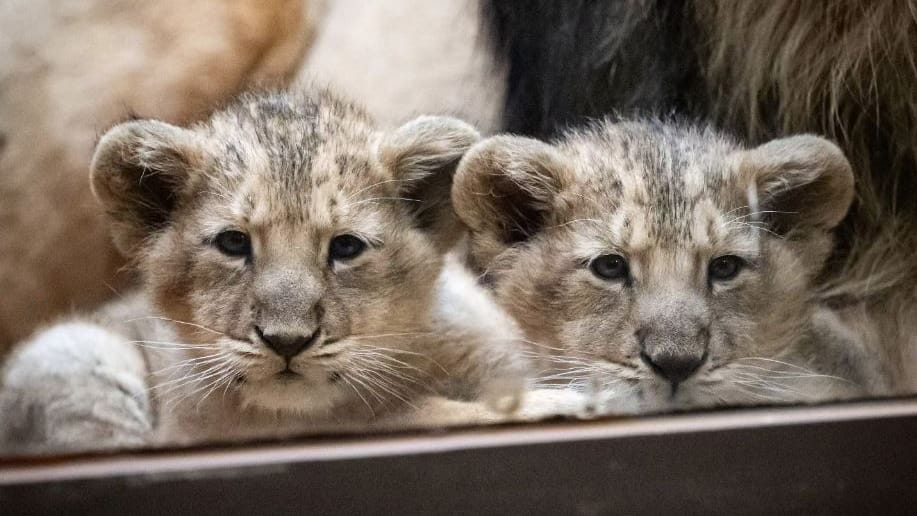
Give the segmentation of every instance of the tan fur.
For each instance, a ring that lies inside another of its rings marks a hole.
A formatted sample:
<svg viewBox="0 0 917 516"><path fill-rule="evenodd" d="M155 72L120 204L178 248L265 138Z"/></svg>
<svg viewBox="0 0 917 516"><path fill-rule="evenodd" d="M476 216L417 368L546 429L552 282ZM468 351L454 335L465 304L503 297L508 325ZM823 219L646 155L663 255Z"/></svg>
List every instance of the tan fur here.
<svg viewBox="0 0 917 516"><path fill-rule="evenodd" d="M818 286L826 303L838 310L839 320L882 361L888 376L888 388L895 392L914 392L914 354L917 350L910 321L917 312L917 262L913 257L917 247L917 212L913 200L917 161L917 2L913 0L870 1L866 0L797 2L792 0L761 2L718 0L699 3L695 14L711 45L707 48L705 77L716 97L716 118L730 128L743 128L750 141L759 141L768 135L815 130L836 140L850 159L857 177L858 201L846 227L844 262Z"/></svg>
<svg viewBox="0 0 917 516"><path fill-rule="evenodd" d="M835 139L850 159L858 179L858 202L845 238L852 243L841 272L830 278L825 287L827 297L883 295L902 279L911 286L917 267L908 258L917 248L917 216L909 196L917 177L909 177L917 168L917 90L913 85L917 70L917 4L913 0L814 2L786 0L755 2L719 0L698 3L696 15L708 42L705 77L715 96L715 117L728 128L743 128L744 136L757 143L770 135L813 131Z"/></svg>
<svg viewBox="0 0 917 516"><path fill-rule="evenodd" d="M827 134L841 143L863 180L859 190L868 209L877 208L875 186L870 181L870 136L867 132L878 120L889 133L882 135L894 150L890 164L902 159L913 164L917 158L914 135L917 130L917 90L913 86L914 73L917 68L917 6L912 0L824 2L798 2L791 0L764 2L719 0L698 3L698 16L713 45L706 71L707 80L721 91L716 104L723 120L746 120L749 139L758 140L775 130L785 134L814 130ZM777 103L776 112L768 112L763 99L774 99ZM874 110L850 110L847 106L872 106ZM875 173L895 175L894 169Z"/></svg>
<svg viewBox="0 0 917 516"><path fill-rule="evenodd" d="M832 339L823 340L814 318L818 304L812 286L831 250L831 230L841 221L853 199L853 175L849 164L835 144L812 136L785 138L748 150L709 131L651 122L602 123L549 144L518 137L493 137L475 146L461 162L452 192L456 211L471 231L470 257L486 284L492 285L497 299L522 326L535 354L542 356L549 369L543 381L597 394L605 410L641 411L724 404L801 401L847 396L872 386L847 358L858 353L858 348L844 349ZM646 361L652 345L670 355L696 357L699 368L682 381L664 381ZM625 258L630 272L624 280L605 280L590 271L597 257L615 254ZM716 257L736 255L747 263L732 280L714 281L707 269Z"/></svg>
<svg viewBox="0 0 917 516"><path fill-rule="evenodd" d="M120 421L103 425L80 407L61 402L56 410L72 411L70 425L101 424L82 438L45 442L71 449L275 435L310 429L362 428L366 424L391 425L393 417L431 403L425 397L446 396L469 400L496 395L495 388L521 389L527 363L514 351L515 327L456 264L444 264L446 243L432 236L428 207L448 204L449 189L426 187L451 176L461 155L478 139L478 133L464 122L442 117L421 117L392 131L380 131L363 110L322 90L302 93L247 95L206 122L187 129L152 120L133 121L112 128L100 141L92 162L92 188L112 219L116 245L133 259L143 277L143 292L97 313L99 340L144 358L151 393L137 392L104 357L92 371L75 375L56 359L81 346L87 363L93 363L94 341L81 342L79 328L71 332L56 327L36 336L14 355L6 371L5 402L17 414L6 434L35 440L58 429L42 427L43 401L82 376L117 379L117 389L75 393L119 415L138 398L150 407L152 422ZM367 244L357 257L342 259L331 255L332 240L346 233ZM266 336L311 336L308 347L284 358ZM220 235L228 231L242 232L250 238L250 252L237 256L220 249ZM113 395L130 392L128 402L108 401ZM488 412L483 406L470 405L473 415ZM436 217L451 216L451 210L437 210ZM39 386L40 378L59 378Z"/></svg>
<svg viewBox="0 0 917 516"><path fill-rule="evenodd" d="M89 307L112 296L112 291L124 288L127 277L115 273L124 263L111 246L105 221L89 191L85 168L99 131L131 113L182 124L201 118L250 84L282 84L291 78L312 36L316 16L311 1L285 0L226 2L221 0L133 2L118 0L89 0L62 3L43 0L8 0L0 5L0 200L0 287L6 299L0 305L0 356L12 341L25 336L39 323L75 307Z"/></svg>

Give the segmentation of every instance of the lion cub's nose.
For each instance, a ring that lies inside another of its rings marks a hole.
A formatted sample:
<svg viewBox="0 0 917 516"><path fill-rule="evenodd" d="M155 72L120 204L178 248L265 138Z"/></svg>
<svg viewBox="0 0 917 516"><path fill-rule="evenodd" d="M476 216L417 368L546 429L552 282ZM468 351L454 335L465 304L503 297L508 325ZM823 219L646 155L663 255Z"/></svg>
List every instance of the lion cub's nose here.
<svg viewBox="0 0 917 516"><path fill-rule="evenodd" d="M317 330L308 336L284 334L276 334L266 333L259 327L255 325L255 331L265 344L277 354L286 359L290 359L309 348L318 340L319 330Z"/></svg>
<svg viewBox="0 0 917 516"><path fill-rule="evenodd" d="M707 358L707 347L708 333L706 328L698 330L693 327L689 329L677 328L679 329L668 328L664 331L657 328L643 328L636 333L641 349L640 357L654 372L669 381L675 386L692 376L704 363Z"/></svg>
<svg viewBox="0 0 917 516"><path fill-rule="evenodd" d="M678 384L690 377L704 362L707 357L695 353L671 352L663 352L650 354L645 351L641 353L641 358L658 374L673 384Z"/></svg>

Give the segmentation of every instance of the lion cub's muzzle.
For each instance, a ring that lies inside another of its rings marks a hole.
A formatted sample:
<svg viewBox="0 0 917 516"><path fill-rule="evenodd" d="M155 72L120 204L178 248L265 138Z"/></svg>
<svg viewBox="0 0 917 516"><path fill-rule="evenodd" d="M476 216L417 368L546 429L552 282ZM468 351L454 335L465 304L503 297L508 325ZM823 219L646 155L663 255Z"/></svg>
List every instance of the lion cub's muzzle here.
<svg viewBox="0 0 917 516"><path fill-rule="evenodd" d="M673 389L696 373L707 360L708 356L709 330L705 325L696 324L688 325L671 325L664 318L651 324L645 325L635 333L640 347L640 357L655 374L672 384Z"/></svg>
<svg viewBox="0 0 917 516"><path fill-rule="evenodd" d="M301 271L286 269L263 275L256 281L253 304L254 331L262 343L274 353L288 361L316 344L322 335L321 326L324 313L321 301L324 291L315 277Z"/></svg>
<svg viewBox="0 0 917 516"><path fill-rule="evenodd" d="M264 344L278 355L287 360L291 359L297 355L313 346L319 339L321 330L317 329L312 333L308 335L281 333L267 333L260 327L256 325L254 328L255 332Z"/></svg>

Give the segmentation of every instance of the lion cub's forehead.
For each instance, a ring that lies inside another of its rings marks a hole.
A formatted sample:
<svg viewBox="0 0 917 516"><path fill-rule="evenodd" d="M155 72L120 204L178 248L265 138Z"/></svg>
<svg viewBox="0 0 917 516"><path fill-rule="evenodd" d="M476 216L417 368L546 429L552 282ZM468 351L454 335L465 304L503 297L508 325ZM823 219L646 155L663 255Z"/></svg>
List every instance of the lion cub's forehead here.
<svg viewBox="0 0 917 516"><path fill-rule="evenodd" d="M233 201L234 211L255 223L269 223L270 219L305 220L324 225L333 225L338 217L357 210L352 209L360 199L377 195L385 186L387 177L376 156L377 132L369 117L359 108L325 94L306 96L278 93L274 95L247 97L216 117L206 129L218 169L212 176L210 188L219 191L222 197Z"/></svg>
<svg viewBox="0 0 917 516"><path fill-rule="evenodd" d="M560 147L576 168L577 184L570 202L579 208L576 217L597 221L590 224L595 230L608 233L622 245L641 247L656 244L690 242L703 245L713 240L724 238L730 213L740 200L734 157L737 146L708 130L660 123L629 122L618 124L602 124L582 133L571 133Z"/></svg>

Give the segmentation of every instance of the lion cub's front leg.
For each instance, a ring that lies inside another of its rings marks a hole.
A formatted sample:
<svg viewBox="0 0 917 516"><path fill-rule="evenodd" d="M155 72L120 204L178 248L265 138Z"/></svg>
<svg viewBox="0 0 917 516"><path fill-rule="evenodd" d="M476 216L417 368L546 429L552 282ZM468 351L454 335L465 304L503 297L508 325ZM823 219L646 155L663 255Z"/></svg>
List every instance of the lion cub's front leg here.
<svg viewBox="0 0 917 516"><path fill-rule="evenodd" d="M25 453L71 452L92 449L113 449L140 445L148 442L153 425L153 417L145 378L146 368L141 351L125 338L94 324L82 322L70 322L49 328L21 345L17 352L9 359L0 378L0 450L10 453Z"/></svg>

